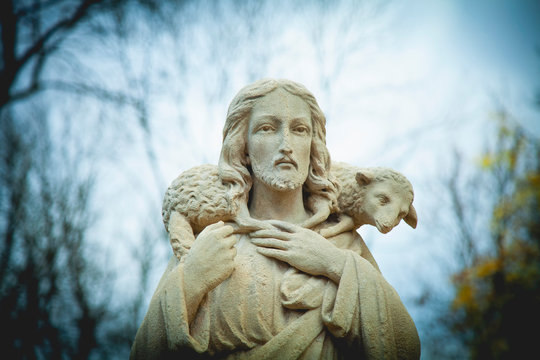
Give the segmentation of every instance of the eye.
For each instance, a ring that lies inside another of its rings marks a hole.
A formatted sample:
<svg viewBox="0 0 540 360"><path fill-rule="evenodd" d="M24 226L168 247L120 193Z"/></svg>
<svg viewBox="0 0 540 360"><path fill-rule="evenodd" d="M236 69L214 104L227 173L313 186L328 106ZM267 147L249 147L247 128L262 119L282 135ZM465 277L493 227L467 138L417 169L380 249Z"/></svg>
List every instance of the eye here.
<svg viewBox="0 0 540 360"><path fill-rule="evenodd" d="M389 197L383 194L379 194L375 196L379 199L380 204L384 206L385 205L386 205L391 202L390 201Z"/></svg>
<svg viewBox="0 0 540 360"><path fill-rule="evenodd" d="M307 126L297 126L299 127L295 127L294 130L296 133L303 134L307 134L311 131L310 130Z"/></svg>
<svg viewBox="0 0 540 360"><path fill-rule="evenodd" d="M258 132L269 132L273 131L274 127L272 125L268 124L264 124L259 127Z"/></svg>

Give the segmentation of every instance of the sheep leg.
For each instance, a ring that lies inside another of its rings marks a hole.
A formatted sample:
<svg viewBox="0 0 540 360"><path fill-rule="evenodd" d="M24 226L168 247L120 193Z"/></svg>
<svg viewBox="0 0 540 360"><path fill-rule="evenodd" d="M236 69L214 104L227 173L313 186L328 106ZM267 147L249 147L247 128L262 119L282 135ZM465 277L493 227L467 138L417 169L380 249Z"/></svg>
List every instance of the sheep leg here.
<svg viewBox="0 0 540 360"><path fill-rule="evenodd" d="M301 226L305 228L311 228L323 222L327 219L330 214L330 208L326 206L322 208L324 209L317 209L317 210L314 215L313 215L307 220L302 223Z"/></svg>
<svg viewBox="0 0 540 360"><path fill-rule="evenodd" d="M230 224L235 229L233 233L240 234L244 234L259 230L268 229L274 229L276 228L267 222L268 221L254 219L250 216L248 208L246 203L242 203L239 207L236 215L234 219L235 223Z"/></svg>
<svg viewBox="0 0 540 360"><path fill-rule="evenodd" d="M355 225L353 219L349 216L342 213L339 217L339 221L336 225L320 230L321 235L326 238L330 238L345 232L350 231L355 229Z"/></svg>
<svg viewBox="0 0 540 360"><path fill-rule="evenodd" d="M173 250L174 255L180 260L189 250L195 239L191 225L189 223L185 217L176 211L173 211L170 216L168 232L169 232L170 243Z"/></svg>

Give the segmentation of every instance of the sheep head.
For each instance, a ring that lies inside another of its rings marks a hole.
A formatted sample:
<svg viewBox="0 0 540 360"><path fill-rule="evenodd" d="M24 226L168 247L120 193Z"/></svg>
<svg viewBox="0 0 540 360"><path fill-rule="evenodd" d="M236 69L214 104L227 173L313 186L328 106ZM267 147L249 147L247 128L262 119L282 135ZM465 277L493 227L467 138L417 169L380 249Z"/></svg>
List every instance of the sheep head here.
<svg viewBox="0 0 540 360"><path fill-rule="evenodd" d="M414 195L413 194L412 186L404 176L390 169L378 169L375 172L370 169L363 169L362 171L358 171L355 176L358 185L365 190L365 195L362 200L358 205L356 212L363 222L375 226L382 233L387 233L400 223L402 219L414 229L417 225L417 212L412 204Z"/></svg>

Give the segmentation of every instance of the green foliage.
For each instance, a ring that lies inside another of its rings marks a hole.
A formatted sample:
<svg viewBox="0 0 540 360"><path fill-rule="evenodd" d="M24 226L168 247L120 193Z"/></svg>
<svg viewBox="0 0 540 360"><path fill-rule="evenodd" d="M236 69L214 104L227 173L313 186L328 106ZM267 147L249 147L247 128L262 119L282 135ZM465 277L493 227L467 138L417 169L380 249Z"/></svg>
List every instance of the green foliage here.
<svg viewBox="0 0 540 360"><path fill-rule="evenodd" d="M456 294L452 304L451 326L456 335L462 335L473 359L537 358L540 351L536 343L539 335L534 330L540 321L540 141L525 133L524 129L510 122L506 113L502 112L499 116L497 140L490 150L486 151L480 160L480 166L484 174L485 184L493 196L494 201L491 219L489 251L473 259L472 265L455 274L453 278Z"/></svg>

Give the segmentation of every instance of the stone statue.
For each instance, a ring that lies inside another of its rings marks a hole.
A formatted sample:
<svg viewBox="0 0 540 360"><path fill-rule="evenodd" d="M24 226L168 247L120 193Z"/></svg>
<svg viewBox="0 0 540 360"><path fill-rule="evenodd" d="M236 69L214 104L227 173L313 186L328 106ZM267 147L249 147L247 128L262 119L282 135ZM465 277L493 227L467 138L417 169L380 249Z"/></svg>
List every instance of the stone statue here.
<svg viewBox="0 0 540 360"><path fill-rule="evenodd" d="M416 328L395 290L386 282L369 250L355 229L364 224L374 225L382 232L388 232L402 219L415 228L417 219L410 182L388 169L356 169L342 163L331 171L330 157L325 144L325 118L312 94L301 85L287 80L262 80L241 89L229 107L223 134L223 144L218 167L208 165L190 170L173 182L164 199L164 219L175 255L171 258L154 294L131 351L131 359L197 358L258 359L419 359L420 346Z"/></svg>

